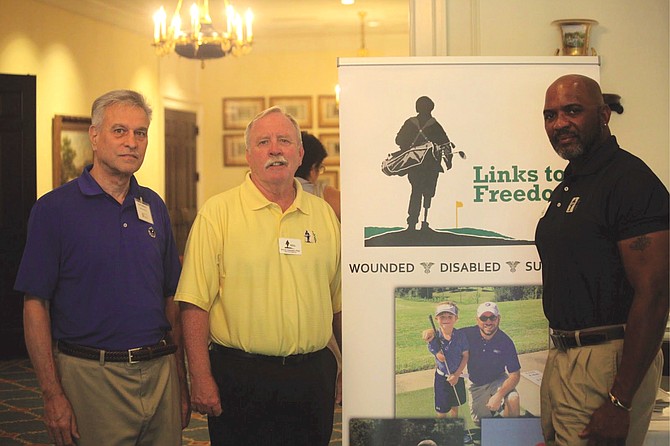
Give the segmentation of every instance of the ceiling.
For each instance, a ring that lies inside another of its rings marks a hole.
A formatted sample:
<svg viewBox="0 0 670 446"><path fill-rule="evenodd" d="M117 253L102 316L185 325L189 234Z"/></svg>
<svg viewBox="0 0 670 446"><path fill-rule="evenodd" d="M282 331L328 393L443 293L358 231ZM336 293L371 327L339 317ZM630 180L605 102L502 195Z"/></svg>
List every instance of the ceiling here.
<svg viewBox="0 0 670 446"><path fill-rule="evenodd" d="M356 0L354 5L341 5L339 0L230 0L239 13L251 7L254 14L254 33L257 39L294 35L306 36L313 35L340 35L359 34L361 20L358 12L365 11L366 33L375 34L408 33L409 0ZM176 6L178 0L37 0L69 11L107 22L116 26L145 34L150 38L153 34L153 14L162 4L170 17ZM223 10L224 0L209 0L209 8L214 24L223 23L223 17L216 12ZM189 5L196 0L183 0L182 19L187 20L187 12Z"/></svg>

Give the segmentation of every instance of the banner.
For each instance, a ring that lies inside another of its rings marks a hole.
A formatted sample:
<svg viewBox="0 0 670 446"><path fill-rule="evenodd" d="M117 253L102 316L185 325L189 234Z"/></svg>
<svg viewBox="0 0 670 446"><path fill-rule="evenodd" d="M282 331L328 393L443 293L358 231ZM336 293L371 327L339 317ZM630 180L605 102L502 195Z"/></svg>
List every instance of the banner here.
<svg viewBox="0 0 670 446"><path fill-rule="evenodd" d="M412 57L339 59L340 109L340 145L342 212L343 331L343 444L348 444L349 419L402 418L435 418L434 388L435 360L422 336L431 326L437 304L447 300L458 307L457 331L477 324L477 307L487 301L495 302L499 313L498 328L513 341L522 367L519 385L520 416L530 418L539 416L539 384L548 343L547 325L541 309L541 264L534 245L534 230L551 191L561 180L566 163L555 154L545 134L542 115L545 90L559 75L580 73L599 80L599 58L592 57L489 58ZM458 411L466 430L478 443L487 424L471 418L469 406L471 395L467 392ZM463 373L468 386L472 369ZM506 408L490 415L498 419Z"/></svg>

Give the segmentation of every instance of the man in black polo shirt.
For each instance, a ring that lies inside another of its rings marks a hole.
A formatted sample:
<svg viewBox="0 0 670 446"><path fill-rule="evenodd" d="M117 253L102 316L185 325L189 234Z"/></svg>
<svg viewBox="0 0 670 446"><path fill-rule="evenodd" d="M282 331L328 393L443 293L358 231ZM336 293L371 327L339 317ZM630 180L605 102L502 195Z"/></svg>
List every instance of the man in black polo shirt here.
<svg viewBox="0 0 670 446"><path fill-rule="evenodd" d="M545 438L549 444L567 445L642 444L648 427L662 369L662 355L659 349L668 315L668 191L644 162L619 147L608 126L611 111L604 103L599 85L592 79L578 75L567 75L556 80L547 90L544 109L545 130L556 152L568 162L563 182L554 190L547 208L537 227L536 242L543 267L543 305L556 349L550 350L542 381L542 421Z"/></svg>

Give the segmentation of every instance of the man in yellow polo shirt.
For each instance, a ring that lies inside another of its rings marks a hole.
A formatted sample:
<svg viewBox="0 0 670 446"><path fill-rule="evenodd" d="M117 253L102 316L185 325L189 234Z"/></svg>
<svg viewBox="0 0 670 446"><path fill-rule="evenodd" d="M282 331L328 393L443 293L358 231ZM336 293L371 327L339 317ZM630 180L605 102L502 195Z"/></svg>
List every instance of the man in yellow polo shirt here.
<svg viewBox="0 0 670 446"><path fill-rule="evenodd" d="M338 219L325 201L303 191L293 175L303 158L300 130L296 121L276 106L257 115L246 128L246 156L250 169L243 184L209 199L199 212L191 230L185 253L183 269L175 299L181 305L185 347L191 381L193 410L207 415L211 445L259 444L266 445L327 445L331 436L335 398L339 395L336 358L327 346L334 333L339 342L341 334L341 316L340 231Z"/></svg>

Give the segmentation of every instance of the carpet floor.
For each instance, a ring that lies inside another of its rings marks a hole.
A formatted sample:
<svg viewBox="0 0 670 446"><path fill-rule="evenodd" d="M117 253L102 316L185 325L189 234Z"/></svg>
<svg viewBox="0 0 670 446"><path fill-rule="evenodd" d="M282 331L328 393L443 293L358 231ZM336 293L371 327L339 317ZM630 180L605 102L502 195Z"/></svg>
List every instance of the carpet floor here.
<svg viewBox="0 0 670 446"><path fill-rule="evenodd" d="M17 359L13 360L0 361L0 446L28 445L37 446L45 446L51 444L42 420L43 410L42 398L34 372L28 359ZM183 432L183 446L204 446L210 444L208 434L206 417L199 414L193 414L190 424ZM339 406L335 412L335 420L332 439L329 446L341 446L342 440L342 412Z"/></svg>

